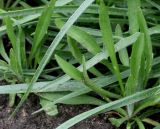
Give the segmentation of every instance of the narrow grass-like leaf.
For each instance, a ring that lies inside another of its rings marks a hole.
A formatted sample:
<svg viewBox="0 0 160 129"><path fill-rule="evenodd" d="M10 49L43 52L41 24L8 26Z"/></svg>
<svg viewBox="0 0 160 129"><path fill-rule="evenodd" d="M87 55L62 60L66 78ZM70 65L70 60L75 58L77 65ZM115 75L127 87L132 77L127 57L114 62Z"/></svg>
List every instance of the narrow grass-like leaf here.
<svg viewBox="0 0 160 129"><path fill-rule="evenodd" d="M80 95L82 96L71 97L73 98L63 101L62 101L58 103L69 104L73 105L84 104L98 105L102 105L106 103L105 102L94 97L86 95ZM61 98L62 98L62 97L67 95L70 92L57 92L53 93L44 93L40 94L41 100L42 98L45 99L46 103L46 105L44 105L45 107L50 109L50 107L51 109L53 105L58 104L54 102L58 101L56 100ZM33 114L37 113L45 109L44 108L43 106L42 108L34 112Z"/></svg>
<svg viewBox="0 0 160 129"><path fill-rule="evenodd" d="M55 57L57 61L57 62L64 72L76 80L80 80L79 81L83 80L82 73L78 70L71 64L67 62L63 59L57 55L55 55Z"/></svg>
<svg viewBox="0 0 160 129"><path fill-rule="evenodd" d="M33 87L31 91L33 94L33 92L37 93L42 92L52 92L69 91L73 91L77 92L78 95L76 96L90 92L91 90L85 86L82 82L74 80L71 80L61 84L57 84L53 83L56 81L37 82L33 85ZM27 84L24 83L20 84L4 85L0 86L0 94L20 93L25 93L27 89ZM93 79L94 83L95 83L101 87L107 86L117 81L114 75L113 76L99 77L97 79ZM3 70L7 70L8 68L8 67L7 63L1 60L0 61L0 69ZM129 76L129 70L122 72L122 77L125 78ZM44 90L41 89L46 87L51 87ZM117 97L120 98L120 96Z"/></svg>
<svg viewBox="0 0 160 129"><path fill-rule="evenodd" d="M155 7L159 10L160 10L160 5L159 5L155 2L152 0L146 0L146 1Z"/></svg>
<svg viewBox="0 0 160 129"><path fill-rule="evenodd" d="M129 25L129 30L131 34L135 34L133 33L138 32L139 28L139 26L137 18L137 11L139 6L140 8L140 0L136 0L132 1L133 0L127 0L128 7L128 11Z"/></svg>
<svg viewBox="0 0 160 129"><path fill-rule="evenodd" d="M55 112L55 106L54 102L58 99L59 99L69 93L70 92L57 92L53 93L43 93L39 94L40 98L40 102L42 106L42 108L38 110L31 114L33 114L37 113L43 110L45 110L45 111L48 115L53 116L55 115L54 110ZM86 95L82 95L80 96L74 97L68 100L66 100L59 103L68 104L74 105L83 104L99 105L101 105L105 104L105 102L94 97L93 97Z"/></svg>
<svg viewBox="0 0 160 129"><path fill-rule="evenodd" d="M5 20L7 28L7 33L13 47L13 49L11 51L10 58L13 58L10 60L13 60L9 63L13 63L10 65L14 66L13 69L14 70L17 72L15 73L21 75L22 73L21 57L21 46L20 39L19 35L18 38L14 32L14 29L12 23L13 25L13 23L10 17L6 17ZM16 55L17 58L14 60L16 60L15 62L13 61Z"/></svg>
<svg viewBox="0 0 160 129"><path fill-rule="evenodd" d="M131 95L126 97L109 103L98 107L88 111L76 116L77 117L74 117L62 124L58 127L55 129L67 129L79 122L89 117L94 115L99 112L104 110L105 108L105 111L109 111L117 108L122 107L126 105L135 103L142 100L155 95L159 95L160 93L160 86L156 86L158 87L150 88L150 89L135 93L136 94Z"/></svg>
<svg viewBox="0 0 160 129"><path fill-rule="evenodd" d="M38 47L39 49L41 45L41 42L43 38L46 33L51 20L52 13L54 8L55 0L51 0L51 2L47 5L49 6L46 6L42 14L39 19L38 24L37 24L34 36L32 47L29 58L29 62L31 62L31 61L34 57L36 53Z"/></svg>
<svg viewBox="0 0 160 129"><path fill-rule="evenodd" d="M16 94L9 94L9 104L8 102L9 107L13 107L15 103Z"/></svg>
<svg viewBox="0 0 160 129"><path fill-rule="evenodd" d="M75 42L73 38L72 40L72 38L68 36L67 39L68 45L69 43L70 50L72 54L79 63L82 63L82 54L79 48L77 47ZM91 67L89 71L95 75L98 76L102 76L102 75L96 68L92 67L92 69Z"/></svg>
<svg viewBox="0 0 160 129"><path fill-rule="evenodd" d="M76 41L75 43L74 39L70 38L72 37L67 36L67 42L69 46L71 52L74 57L77 61L81 63L82 61L82 54L80 50L80 48L79 50L77 46L76 45Z"/></svg>
<svg viewBox="0 0 160 129"><path fill-rule="evenodd" d="M22 16L26 16L31 14L35 15L33 14L41 14L43 11L45 7L43 6L41 7L34 7L33 9L33 7L17 10L13 10L5 12L2 12L2 10L0 10L0 19L1 19L7 16L14 17ZM57 6L54 11L54 13L64 14L65 12L65 14L68 13L70 14L74 12L78 7L77 5L69 5L65 6L60 6L62 7ZM123 8L122 8L110 7L110 14L114 15L118 16L116 15L123 16L121 15L126 16L128 15L126 13L127 9ZM93 5L93 6L91 5L88 10L87 8L84 13L91 14L98 14L98 6ZM149 11L147 12L144 12L148 14L148 12L150 13ZM154 13L151 11L150 9L151 13Z"/></svg>
<svg viewBox="0 0 160 129"><path fill-rule="evenodd" d="M157 34L159 34L160 32L160 25L157 25L148 29L150 35Z"/></svg>
<svg viewBox="0 0 160 129"><path fill-rule="evenodd" d="M128 119L124 117L123 117L118 119L116 118L109 118L109 120L112 124L113 125L117 126L115 127L119 127Z"/></svg>
<svg viewBox="0 0 160 129"><path fill-rule="evenodd" d="M133 34L133 35L126 38L122 39L116 44L115 45L115 50L116 52L123 49L124 48L131 45L132 44L136 41L140 34L138 31L137 33ZM104 59L108 58L109 57L108 53L107 56L105 52L100 52L102 53L99 53L92 58L86 62L86 69L88 69L92 67L100 62ZM56 80L53 81L52 84L54 83L57 84L61 84L69 80L71 78L67 75L65 75L61 77ZM81 71L83 71L83 69L82 65L77 68ZM48 88L50 87L45 86L47 87L41 90L43 90Z"/></svg>
<svg viewBox="0 0 160 129"><path fill-rule="evenodd" d="M160 101L160 97L158 96L153 96L153 97L146 99L143 101L139 102L136 106L134 113L135 114L139 112L147 107L152 106L159 103Z"/></svg>
<svg viewBox="0 0 160 129"><path fill-rule="evenodd" d="M140 69L143 69L143 66L141 66L141 63L144 50L144 34L141 34L140 36L133 46L132 51L130 65L131 73L127 81L125 88L126 88L125 90L126 94L125 92L126 95L130 95L138 91L143 89L142 85L140 88L139 82L140 74L139 75ZM133 112L134 106L135 105L130 105L129 104L128 109L129 116L131 116Z"/></svg>
<svg viewBox="0 0 160 129"><path fill-rule="evenodd" d="M129 66L129 60L128 53L126 48L122 49L124 50L119 51L119 57L123 65L128 66ZM123 35L122 36L122 31L120 25L119 24L116 26L115 35L118 36L122 37Z"/></svg>
<svg viewBox="0 0 160 129"><path fill-rule="evenodd" d="M0 70L8 71L9 70L9 66L5 61L1 60L0 61ZM2 89L2 91L3 91L3 90Z"/></svg>
<svg viewBox="0 0 160 129"><path fill-rule="evenodd" d="M17 6L21 0L15 0L13 4L12 3L11 8L13 8Z"/></svg>
<svg viewBox="0 0 160 129"><path fill-rule="evenodd" d="M144 125L140 119L138 118L135 119L135 120L138 125L139 129L145 129Z"/></svg>
<svg viewBox="0 0 160 129"><path fill-rule="evenodd" d="M58 85L57 87L59 86L59 88L60 89L62 88L60 87L61 86L62 86L63 89L63 87L63 85L66 84L66 87L68 87L67 89L69 89L69 86L72 86L73 85L77 87L77 89L75 89L72 93L65 95L65 96L58 99L53 103L52 104L60 103L61 102L72 98L75 97L85 94L86 94L91 91L92 91L92 89L87 87L86 87L82 82L81 87L78 88L77 86L79 86L79 83L69 83L66 82L63 84L59 84L61 85L60 86ZM110 78L110 76L107 78L105 78L101 80L101 77L98 78L94 80L91 81L94 82L95 86L104 87L108 86L113 83L116 82L117 82L117 80L115 76L114 75L112 76ZM121 98L121 96L114 93L108 92L107 95L109 95L110 98ZM122 73L122 77L124 78L128 77L129 73L128 69L127 71L126 71ZM46 91L52 91L57 88L56 87L56 85L52 83L49 85L54 85L54 87L50 87L49 89L46 89ZM123 113L122 111L120 108L119 111L121 110L121 112L119 112L119 113L124 115L125 116L128 114L124 111ZM45 90L40 91L38 90L36 91L41 92L45 92ZM65 88L64 89L61 90L59 91L66 91ZM5 88L2 88L0 87L4 92ZM72 87L71 89L73 89Z"/></svg>
<svg viewBox="0 0 160 129"><path fill-rule="evenodd" d="M100 7L99 18L99 22L102 34L102 36L104 44L106 51L107 52L108 50L108 53L111 59L113 65L114 71L118 79L120 86L122 94L124 95L124 88L122 80L120 74L119 68L116 57L114 45L112 34L111 26L108 12L108 7L107 9L103 1L104 0L101 0Z"/></svg>
<svg viewBox="0 0 160 129"><path fill-rule="evenodd" d="M67 4L72 1L74 0L57 0L55 4L57 6L63 6Z"/></svg>
<svg viewBox="0 0 160 129"><path fill-rule="evenodd" d="M18 64L18 61L16 57L15 59L16 55L13 49L11 47L10 52L10 57L9 55L10 59L10 66L12 70L13 72L14 70L14 74L18 76L16 77L20 77L20 73L19 75L20 71Z"/></svg>
<svg viewBox="0 0 160 129"><path fill-rule="evenodd" d="M17 42L16 36L14 32L13 25L12 27L13 22L10 17L6 17L5 20L5 21L7 28L7 33L12 44L14 50L17 51L17 46L16 48L17 44L16 46Z"/></svg>
<svg viewBox="0 0 160 129"><path fill-rule="evenodd" d="M50 116L54 116L58 114L58 112L57 105L53 105L53 104L49 106L47 105L50 103L52 103L47 100L40 97L40 103L42 107L46 114ZM39 113L38 112L38 111L35 112L31 114Z"/></svg>
<svg viewBox="0 0 160 129"><path fill-rule="evenodd" d="M18 20L18 23L17 20L15 23L14 21L13 27L18 26L16 25L20 25L35 19L39 17L39 14L34 14L36 15L30 15ZM4 25L5 26L1 26L0 29L0 36L4 35L6 32L6 26Z"/></svg>
<svg viewBox="0 0 160 129"><path fill-rule="evenodd" d="M94 84L89 78L88 74L87 73L85 61L85 59L84 55L82 61L83 59L83 76L84 84L90 88L104 99L107 101L109 101L108 95L109 96L113 94L111 94L100 87Z"/></svg>
<svg viewBox="0 0 160 129"><path fill-rule="evenodd" d="M26 54L25 41L25 36L24 32L20 26L18 26L18 36L20 44L20 53L21 63L23 68L27 68L27 61Z"/></svg>
<svg viewBox="0 0 160 129"><path fill-rule="evenodd" d="M94 54L94 55L100 52L101 51L100 48L96 42L96 40L90 35L84 31L79 28L75 26L72 26L67 33L67 34L78 42L83 46L90 52ZM62 20L58 19L57 20L56 18L55 23L58 28L61 28L63 26L64 22Z"/></svg>
<svg viewBox="0 0 160 129"><path fill-rule="evenodd" d="M9 64L10 60L5 50L2 40L2 38L0 38L0 52L1 56L5 59L5 62L6 60Z"/></svg>
<svg viewBox="0 0 160 129"><path fill-rule="evenodd" d="M39 65L37 69L35 74L32 79L25 94L22 98L20 102L17 106L13 113L12 112L11 117L14 116L19 109L27 98L29 94L32 89L33 85L37 80L44 68L48 62L50 58L52 55L52 54L59 43L65 34L73 24L86 9L88 7L92 4L94 0L85 0L80 6L68 20L62 28L55 38L46 52ZM68 78L70 79L68 76L66 79Z"/></svg>
<svg viewBox="0 0 160 129"><path fill-rule="evenodd" d="M21 49L24 44L23 43L22 41L21 43L21 37L22 33L20 25L18 28L18 32L16 40L17 41L16 44L16 50L14 50L16 54L18 63L19 70L20 70L19 72L22 76L22 59L23 61L22 57L22 49ZM26 53L23 52L25 55ZM26 63L26 62L25 61L25 63Z"/></svg>
<svg viewBox="0 0 160 129"><path fill-rule="evenodd" d="M145 68L146 70L145 69L144 82L144 86L145 88L148 78L149 74L151 70L153 58L152 45L151 40L148 29L147 24L145 20L144 16L141 9L139 7L138 12L138 21L140 26L140 30L143 34L144 32L145 45L144 54L144 58L146 58Z"/></svg>
<svg viewBox="0 0 160 129"><path fill-rule="evenodd" d="M132 126L130 122L127 122L127 124L126 129L132 129Z"/></svg>
<svg viewBox="0 0 160 129"><path fill-rule="evenodd" d="M78 104L87 104L98 105L102 105L106 103L106 102L103 101L94 97L87 95L83 95L75 97L74 97L70 99L60 102L60 103L67 104L77 105ZM51 102L53 102L62 97L70 93L71 92L56 92L54 93L43 93L39 94L39 96Z"/></svg>
<svg viewBox="0 0 160 129"><path fill-rule="evenodd" d="M160 123L156 121L149 118L146 118L142 120L144 122L150 124L154 126L159 126L160 124Z"/></svg>

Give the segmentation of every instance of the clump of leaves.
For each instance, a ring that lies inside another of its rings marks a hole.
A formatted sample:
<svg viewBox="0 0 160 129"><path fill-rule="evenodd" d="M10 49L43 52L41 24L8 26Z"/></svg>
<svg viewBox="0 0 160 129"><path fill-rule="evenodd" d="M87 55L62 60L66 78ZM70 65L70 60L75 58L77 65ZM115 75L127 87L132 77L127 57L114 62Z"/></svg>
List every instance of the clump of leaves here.
<svg viewBox="0 0 160 129"><path fill-rule="evenodd" d="M83 113L69 120L56 129L68 128L86 118L99 113L113 110L117 112L118 116L110 116L109 121L114 125L119 127L123 124L128 129L134 128L145 129L145 123L159 127L159 123L149 117L160 112L158 108L160 99L159 96L160 92L159 79L159 54L158 50L160 46L158 43L159 39L158 35L160 31L158 15L160 4L150 0L142 1L138 0L134 1L128 0L126 2L114 1L107 2L102 0L94 2L94 0L86 0L82 3L76 0L71 0L67 1L61 0L56 1L52 0L49 2L45 0L40 0L37 5L45 4L47 6L41 7L30 7L29 3L17 0L15 1L7 0L7 3L1 0L0 5L0 18L4 21L0 29L0 53L2 58L0 60L0 68L1 80L7 80L12 85L0 86L0 94L10 94L10 106L14 104L15 95L24 93L18 105L12 115L13 117L27 98L30 92L35 93L39 97L42 108L33 113L37 113L44 110L48 115L55 116L58 112L56 104L59 103L76 105L79 104L90 104L98 106L89 111ZM10 42L9 52L7 51L4 38L7 34ZM97 98L95 94L101 96ZM129 29L124 27L128 25ZM25 83L23 84L14 84L16 83ZM13 11L5 11L11 9Z"/></svg>

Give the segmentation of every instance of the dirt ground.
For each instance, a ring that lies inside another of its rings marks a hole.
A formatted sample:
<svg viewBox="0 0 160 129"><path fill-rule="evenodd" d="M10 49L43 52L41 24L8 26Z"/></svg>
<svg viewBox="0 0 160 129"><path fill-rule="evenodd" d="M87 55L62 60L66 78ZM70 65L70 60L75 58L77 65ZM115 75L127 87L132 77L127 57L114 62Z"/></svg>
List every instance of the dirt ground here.
<svg viewBox="0 0 160 129"><path fill-rule="evenodd" d="M8 97L5 95L0 95L0 129L54 129L59 125L69 119L78 114L88 110L92 108L92 106L80 105L80 106L60 105L58 105L59 114L58 115L54 117L50 117L48 116L44 113L45 112L34 115L31 115L31 113L40 108L40 106L37 97L36 97L33 95L31 95L27 101L20 110L17 114L15 118L11 120L8 120L8 118L10 114L13 110L15 108L9 108L7 103L8 101ZM111 124L106 122L108 117L107 118L107 114L102 114L85 120L72 127L71 129L116 129Z"/></svg>

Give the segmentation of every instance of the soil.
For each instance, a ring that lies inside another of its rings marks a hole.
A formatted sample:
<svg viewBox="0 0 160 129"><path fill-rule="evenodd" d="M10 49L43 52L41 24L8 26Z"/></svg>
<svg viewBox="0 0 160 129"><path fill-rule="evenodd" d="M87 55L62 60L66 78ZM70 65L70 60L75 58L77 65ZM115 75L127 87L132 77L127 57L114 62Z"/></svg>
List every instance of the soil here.
<svg viewBox="0 0 160 129"><path fill-rule="evenodd" d="M10 120L8 120L9 116L13 110L15 108L9 108L7 102L8 104L8 97L5 95L0 95L0 129L54 129L59 125L69 119L76 115L93 108L92 106L86 105L75 106L65 105L58 105L59 113L57 116L52 117L48 116L43 112L44 113L39 113L35 115L32 115L30 114L40 108L40 106L37 97L33 95L32 94L17 114L16 117ZM108 118L107 114L102 114L87 119L82 121L71 128L69 129L117 129L114 127L109 123L107 123L107 118Z"/></svg>

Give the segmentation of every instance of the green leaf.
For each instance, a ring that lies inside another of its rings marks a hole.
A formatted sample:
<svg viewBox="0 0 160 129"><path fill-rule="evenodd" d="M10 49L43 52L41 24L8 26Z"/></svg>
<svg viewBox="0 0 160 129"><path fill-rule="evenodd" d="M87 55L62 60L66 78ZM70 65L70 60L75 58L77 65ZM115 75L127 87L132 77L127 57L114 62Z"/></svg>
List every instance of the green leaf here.
<svg viewBox="0 0 160 129"><path fill-rule="evenodd" d="M26 54L25 41L25 34L21 27L19 25L18 28L18 37L20 44L20 51L21 63L23 68L27 68L27 61Z"/></svg>
<svg viewBox="0 0 160 129"><path fill-rule="evenodd" d="M56 115L52 113L55 113L55 107L57 103L55 103L56 101L64 96L66 96L66 95L70 93L68 92L55 92L53 93L44 93L38 94L40 97L40 102L42 106L42 108L34 112L33 114L37 113L43 110L45 110L46 111L48 115ZM86 104L97 105L101 105L105 104L105 102L94 97L86 95L82 95L80 96L74 97L70 99L63 101L62 101L58 103L66 104L77 105ZM58 113L57 111L56 113Z"/></svg>
<svg viewBox="0 0 160 129"><path fill-rule="evenodd" d="M144 118L142 121L146 123L150 124L154 126L159 126L160 124L160 123L156 121L149 118Z"/></svg>
<svg viewBox="0 0 160 129"><path fill-rule="evenodd" d="M69 45L70 49L71 52L75 59L80 63L82 63L82 54L79 48L78 49L78 45L77 47L76 44L74 40L75 39L70 38L72 37L67 36L67 41ZM92 69L91 67L89 71L95 75L97 76L101 76L104 75L100 73L102 72L99 72L96 68L92 67Z"/></svg>
<svg viewBox="0 0 160 129"><path fill-rule="evenodd" d="M78 42L90 52L94 54L94 55L100 52L101 51L100 48L96 42L96 40L90 35L86 32L75 26L72 26L67 33L67 34ZM55 23L58 28L61 28L63 26L64 22L62 20L58 19L57 20L56 18Z"/></svg>
<svg viewBox="0 0 160 129"><path fill-rule="evenodd" d="M2 38L0 38L0 53L3 58L4 58L9 64L10 60L5 50L2 40Z"/></svg>
<svg viewBox="0 0 160 129"><path fill-rule="evenodd" d="M148 29L150 35L157 34L159 34L160 32L160 25L157 25Z"/></svg>
<svg viewBox="0 0 160 129"><path fill-rule="evenodd" d="M122 39L116 44L115 45L115 50L116 52L132 44L136 41L140 34L138 31L137 33L133 34L133 35ZM106 58L106 53L104 52L100 52L102 53L99 53L92 58L86 62L86 69L88 69L92 67L102 61L102 60L107 58L108 57L110 56L108 54ZM62 84L70 79L71 77L67 75L65 75L57 79L50 83L53 84ZM83 69L82 65L77 68L81 71L83 71ZM47 88L47 86L43 89L41 90L47 89L51 86L48 86Z"/></svg>
<svg viewBox="0 0 160 129"><path fill-rule="evenodd" d="M59 103L68 104L75 105L82 104L86 104L97 105L101 105L105 104L105 102L101 100L91 96L87 95L79 95L81 96L74 97L70 99L63 101L62 101ZM71 92L55 92L53 93L43 93L39 94L39 96L51 102L53 102L60 98L61 98L66 95L70 93Z"/></svg>
<svg viewBox="0 0 160 129"><path fill-rule="evenodd" d="M14 27L18 25L21 25L28 22L33 20L39 17L39 14L34 14L36 15L30 15L22 18L17 21L19 22L15 21L14 20L14 24L12 26ZM6 32L6 26L4 25L5 26L1 26L0 29L0 36L4 35Z"/></svg>
<svg viewBox="0 0 160 129"><path fill-rule="evenodd" d="M5 20L6 25L7 29L7 33L10 40L12 44L14 50L17 51L17 46L16 48L17 44L16 46L17 42L16 35L15 36L14 30L12 25L13 23L10 17L6 17Z"/></svg>
<svg viewBox="0 0 160 129"><path fill-rule="evenodd" d="M116 75L119 82L122 94L124 95L124 88L120 73L119 68L116 57L114 45L112 34L111 26L108 12L108 7L107 9L103 1L104 0L101 0L100 6L99 19L100 28L101 28L103 42L105 47L105 51L108 52L109 55L111 59L113 65L114 71Z"/></svg>
<svg viewBox="0 0 160 129"><path fill-rule="evenodd" d="M153 128L154 129L160 129L160 125Z"/></svg>
<svg viewBox="0 0 160 129"><path fill-rule="evenodd" d="M146 99L143 101L142 101L137 104L135 109L134 114L136 114L142 110L150 106L152 106L160 102L160 97L158 96L153 96L153 97Z"/></svg>
<svg viewBox="0 0 160 129"><path fill-rule="evenodd" d="M130 34L135 34L133 33L138 32L139 28L139 24L137 18L137 11L139 6L140 8L140 0L136 0L132 1L133 0L127 0L128 8L128 14L129 24L129 28Z"/></svg>
<svg viewBox="0 0 160 129"><path fill-rule="evenodd" d="M144 80L139 80L140 76L140 69L144 69L144 68L141 64L143 54L144 50L144 36L142 33L140 36L133 46L132 51L131 57L130 64L131 73L127 81L125 88L126 95L130 95L134 93L143 89L143 86L139 85L139 81L143 81ZM129 105L127 106L128 110L129 116L131 116L133 112L134 108L134 105Z"/></svg>
<svg viewBox="0 0 160 129"><path fill-rule="evenodd" d="M128 37L121 39L116 45L115 43L115 48L116 52L132 44L136 41L140 34L140 32L139 34L138 32ZM52 88L54 89L53 86L61 85L62 84L70 79L71 77L67 75L65 75L41 87L39 91L41 91L41 92L46 90L50 90L48 89ZM100 52L102 53L99 53L91 59L90 60L86 62L86 69L88 69L92 67L107 57L106 56L104 53L105 52ZM27 88L27 91L25 86L25 91L26 91L28 95L31 90L32 92L32 88L33 84L32 83L35 83L35 80L37 76L37 74L38 73L38 75L39 77L39 75L41 72L38 70L39 71L36 73L34 74L36 74L34 78L35 79L31 81L33 82L30 84L29 91ZM17 109L16 109L14 113L18 110L21 105L22 105L23 101L28 97L24 96L22 101L21 102L21 103ZM81 71L83 70L82 68L82 64L78 69ZM48 58L48 55L46 55L44 59ZM39 69L43 69L42 68L42 65ZM1 92L2 92L4 88L3 88ZM21 92L21 88L19 88L20 90ZM10 92L12 92L11 90Z"/></svg>
<svg viewBox="0 0 160 129"><path fill-rule="evenodd" d="M43 100L45 99L45 108L51 109L53 105L60 103L65 104L77 105L86 104L97 105L101 105L105 104L105 102L101 100L91 96L87 95L82 95L74 97L71 98L60 102L58 102L56 101L62 98L71 92L55 92L53 93L43 93L37 94L41 97L39 98ZM43 107L42 108L34 112L33 114L37 113L43 110L44 110Z"/></svg>
<svg viewBox="0 0 160 129"><path fill-rule="evenodd" d="M155 7L159 10L160 10L160 5L159 5L155 2L152 0L153 1L149 0L146 0L147 2Z"/></svg>
<svg viewBox="0 0 160 129"><path fill-rule="evenodd" d="M112 124L113 125L117 126L115 127L119 127L128 119L124 117L122 118L117 119L115 118L109 118L109 120Z"/></svg>
<svg viewBox="0 0 160 129"><path fill-rule="evenodd" d="M7 28L7 33L9 38L11 42L13 47L12 51L10 55L12 56L10 57L14 59L12 59L13 61L16 56L18 58L14 60L17 60L15 61L16 62L12 61L9 63L13 66L13 70L17 72L16 73L20 75L21 74L22 74L21 58L21 49L20 51L21 47L20 41L19 37L20 39L19 35L17 38L17 36L14 32L13 24L11 19L10 17L6 17L5 20Z"/></svg>
<svg viewBox="0 0 160 129"><path fill-rule="evenodd" d="M83 55L83 74L84 84L87 86L102 97L104 99L107 101L109 101L109 98L107 98L113 95L115 98L116 95L105 90L95 84L94 83L94 82L90 80L86 70L85 58Z"/></svg>
<svg viewBox="0 0 160 129"><path fill-rule="evenodd" d="M57 0L55 6L63 6L67 4L72 1L74 0Z"/></svg>
<svg viewBox="0 0 160 129"><path fill-rule="evenodd" d="M67 36L67 42L69 46L71 52L74 57L78 62L82 63L82 54L80 50L77 46L75 41L73 40L75 39L70 38L72 37Z"/></svg>
<svg viewBox="0 0 160 129"><path fill-rule="evenodd" d="M51 104L51 102L45 99L41 98L40 99L40 103L42 107L46 114L50 116L54 116L58 114L58 111L57 106L52 104L51 106L50 102ZM49 107L48 104L50 104L50 105Z"/></svg>
<svg viewBox="0 0 160 129"><path fill-rule="evenodd" d="M54 104L59 103L72 98L75 97L85 94L91 91L92 91L92 90L84 85L80 85L82 86L78 88L77 85L79 84L74 82L73 83L69 83L65 82L64 84L60 84L60 87L59 85L57 86L59 89L63 89L61 90L59 91L66 91L64 87L64 90L63 88L64 86L62 85L66 84L66 87L68 87L67 89L69 90L69 86L73 86L74 87L70 89L74 89L75 85L77 88L73 91L75 92L71 92L71 93L64 96L58 99L54 102ZM96 78L98 79L93 80L94 84L95 84L101 87L108 86L113 83L116 82L117 82L117 80L115 76L114 75L110 77L111 76L109 76L105 78L104 78L101 80L102 77ZM50 85L54 85L52 86L48 89L46 89L46 91L57 91L53 89L55 88L56 89L57 89L55 84L51 83ZM129 71L126 71L122 73L122 77L125 78L129 75ZM109 92L110 95L111 93L110 97L112 96L114 98L121 98L121 96L114 94ZM126 112L121 112L123 111L119 112L120 114L127 115ZM4 89L0 88L4 91L6 89L2 88ZM43 90L39 92L44 92L45 90ZM115 111L120 111L121 109L117 110Z"/></svg>
<svg viewBox="0 0 160 129"><path fill-rule="evenodd" d="M81 80L79 81L83 80L83 78L82 73L78 70L71 64L67 62L57 55L55 55L56 60L57 62L64 72L73 78L77 80Z"/></svg>
<svg viewBox="0 0 160 129"><path fill-rule="evenodd" d="M9 66L8 65L5 61L1 60L0 61L0 70L8 71L9 70Z"/></svg>
<svg viewBox="0 0 160 129"><path fill-rule="evenodd" d="M58 127L55 129L65 129L63 128L67 129L79 122L91 116L92 116L97 113L104 110L107 112L108 111L116 109L120 107L122 107L129 104L132 104L145 99L152 96L157 95L159 95L160 93L160 86L156 86L158 87L151 88L134 94L123 98L109 103L98 107L88 111L76 116L77 117L74 117L62 124Z"/></svg>
<svg viewBox="0 0 160 129"><path fill-rule="evenodd" d="M17 58L14 57L16 57L15 53L11 47L10 52L10 66L14 72L15 75L19 76L19 71Z"/></svg>
<svg viewBox="0 0 160 129"><path fill-rule="evenodd" d="M90 92L91 90L85 86L82 82L74 80L70 80L64 83L60 84L55 84L55 79L54 81L38 82L36 82L33 86L32 90L31 91L32 93L37 92L35 93L44 92L50 92L67 91L75 91L77 95L77 96L83 94ZM21 83L23 84L19 84L5 85L0 86L0 94L20 93L25 93L27 89L27 84L25 83ZM94 83L95 83L101 87L107 86L106 87L115 82L117 82L117 81L114 75L110 76L110 75L108 76L99 77L94 79L93 78ZM6 69L8 65L4 61L0 60L0 65L2 69ZM122 72L122 77L124 78L128 77L129 73L129 70ZM47 89L43 89L47 87Z"/></svg>
<svg viewBox="0 0 160 129"><path fill-rule="evenodd" d="M135 120L138 125L139 129L145 129L144 125L140 119L138 118L135 119Z"/></svg>
<svg viewBox="0 0 160 129"><path fill-rule="evenodd" d="M85 0L80 6L68 20L62 28L55 38L46 52L39 65L30 83L29 84L28 88L25 94L22 98L20 102L17 106L13 113L12 112L11 117L14 116L19 109L27 98L29 94L32 89L33 85L37 80L44 68L48 62L54 51L57 46L58 45L65 34L73 24L86 9L88 7L92 4L94 0Z"/></svg>
<svg viewBox="0 0 160 129"><path fill-rule="evenodd" d="M127 122L127 124L126 129L132 129L132 126L130 122Z"/></svg>
<svg viewBox="0 0 160 129"><path fill-rule="evenodd" d="M120 61L121 61L123 65L128 66L129 66L129 60L128 53L126 48L122 49L120 52L119 50L119 55ZM120 25L119 24L116 26L115 35L118 36L122 37L122 31Z"/></svg>
<svg viewBox="0 0 160 129"><path fill-rule="evenodd" d="M140 27L140 32L144 33L145 44L144 53L145 63L144 67L145 71L144 70L144 75L140 75L145 77L143 77L144 83L143 82L144 87L145 87L148 80L148 77L151 70L153 58L152 44L150 35L149 34L149 33L146 21L145 20L144 16L141 9L139 7L138 12L138 20Z"/></svg>
<svg viewBox="0 0 160 129"><path fill-rule="evenodd" d="M44 36L47 32L48 27L50 23L52 14L54 8L55 0L51 0L49 4L47 5L49 6L46 6L42 14L39 19L38 24L37 24L35 32L32 46L29 58L29 62L31 62L31 61L34 57L36 53L38 47L39 49L42 44L41 43L41 42Z"/></svg>

